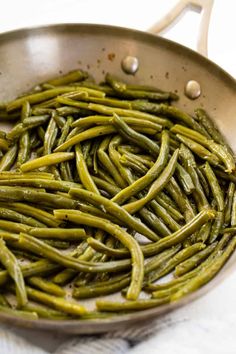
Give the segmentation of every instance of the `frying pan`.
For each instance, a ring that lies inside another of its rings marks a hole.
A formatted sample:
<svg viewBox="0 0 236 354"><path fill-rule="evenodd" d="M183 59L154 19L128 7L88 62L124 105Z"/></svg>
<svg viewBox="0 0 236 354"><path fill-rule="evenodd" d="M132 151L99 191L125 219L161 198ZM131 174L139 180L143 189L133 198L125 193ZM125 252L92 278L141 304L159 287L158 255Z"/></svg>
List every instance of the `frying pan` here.
<svg viewBox="0 0 236 354"><path fill-rule="evenodd" d="M202 55L176 43L152 34L129 29L110 26L79 24L63 24L18 30L6 33L0 35L0 101L6 101L29 89L36 84L58 75L79 67L90 71L98 82L103 79L105 72L110 72L131 83L146 84L160 87L164 90L177 91L181 98L177 104L182 109L190 113L197 107L202 107L206 109L214 120L234 151L236 151L235 127L236 107L235 103L236 91L236 82L232 77L204 56L207 52L207 32L212 0L198 0L190 1L184 0L177 4L173 11L151 29L153 33L162 30L178 16L186 6L194 6L202 9L201 36L198 47ZM62 331L66 333L95 333L115 330L128 327L133 323L149 321L165 313L173 310L198 298L224 279L227 274L236 266L236 252L214 280L202 288L178 302L165 305L152 309L107 319L59 321L39 320L35 321L16 318L0 314L0 321L24 327ZM193 96L201 95L194 100L187 97L184 93L187 82L194 80L198 83L197 91ZM125 73L122 67L130 74Z"/></svg>

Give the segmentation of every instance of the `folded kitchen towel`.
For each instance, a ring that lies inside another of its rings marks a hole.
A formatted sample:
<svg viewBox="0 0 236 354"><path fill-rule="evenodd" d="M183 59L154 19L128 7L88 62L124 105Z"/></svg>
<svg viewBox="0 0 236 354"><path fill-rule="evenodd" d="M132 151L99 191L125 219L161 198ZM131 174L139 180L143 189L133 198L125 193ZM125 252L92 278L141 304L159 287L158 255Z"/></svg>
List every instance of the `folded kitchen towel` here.
<svg viewBox="0 0 236 354"><path fill-rule="evenodd" d="M236 339L235 335L236 325L235 297L236 291L236 274L234 273L222 284L202 298L180 309L159 318L154 322L145 323L145 324L140 323L127 329L96 336L68 336L61 334L55 338L55 334L30 330L23 330L16 329L9 325L0 327L0 354L47 354L51 353L56 354L207 354L211 353L218 354L236 354Z"/></svg>

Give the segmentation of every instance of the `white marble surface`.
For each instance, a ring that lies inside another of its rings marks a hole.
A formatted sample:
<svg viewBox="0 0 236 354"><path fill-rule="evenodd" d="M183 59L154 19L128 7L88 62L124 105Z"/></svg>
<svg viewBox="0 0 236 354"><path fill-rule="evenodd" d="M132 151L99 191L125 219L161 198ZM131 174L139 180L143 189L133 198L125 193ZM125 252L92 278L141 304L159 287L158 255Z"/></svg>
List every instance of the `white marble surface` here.
<svg viewBox="0 0 236 354"><path fill-rule="evenodd" d="M180 354L206 354L210 353L219 354L236 354L236 340L235 336L236 324L235 300L236 294L236 273L234 273L222 284L201 299L159 320L156 335L144 343L132 349L132 353L138 354L143 353ZM110 0L42 0L38 1L24 0L11 0L5 1L1 0L0 23L0 32L16 28L48 23L73 22L106 23L146 30L172 6L176 3L176 0L147 0L143 1L131 0L120 0L115 2ZM236 27L235 22L236 2L232 0L215 0L209 34L209 57L232 75L236 77L236 52L235 41ZM68 337L60 335L47 333L26 331L12 328L14 332L36 345L51 353ZM193 47L197 32L196 28L199 20L196 14L190 14L185 16L181 24L169 33L169 37L186 45Z"/></svg>

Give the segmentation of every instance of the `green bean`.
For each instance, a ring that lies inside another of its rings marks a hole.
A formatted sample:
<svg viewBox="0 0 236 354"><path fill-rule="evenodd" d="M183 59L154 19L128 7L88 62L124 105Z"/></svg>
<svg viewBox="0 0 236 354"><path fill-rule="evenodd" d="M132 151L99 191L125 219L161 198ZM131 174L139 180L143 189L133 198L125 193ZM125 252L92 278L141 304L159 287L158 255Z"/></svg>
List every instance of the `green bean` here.
<svg viewBox="0 0 236 354"><path fill-rule="evenodd" d="M232 205L231 218L231 226L235 226L236 224L236 192L235 190L233 197Z"/></svg>
<svg viewBox="0 0 236 354"><path fill-rule="evenodd" d="M52 153L27 162L22 165L21 166L21 171L23 172L27 172L41 167L53 165L57 164L64 161L70 160L74 158L74 153L72 152L57 153L59 152L55 153Z"/></svg>
<svg viewBox="0 0 236 354"><path fill-rule="evenodd" d="M200 169L196 169L196 171L202 186L205 193L206 197L209 197L210 195L210 189L207 181L204 175Z"/></svg>
<svg viewBox="0 0 236 354"><path fill-rule="evenodd" d="M137 180L133 183L127 187L125 188L113 197L112 201L121 204L125 202L128 199L147 187L149 185L157 178L164 168L167 162L168 155L169 149L169 136L167 132L163 130L162 137L162 142L159 155L155 163L151 168L146 174L146 175Z"/></svg>
<svg viewBox="0 0 236 354"><path fill-rule="evenodd" d="M30 226L25 224L17 223L19 222L14 222L6 220L0 220L0 229L15 233L26 232L28 232L30 230Z"/></svg>
<svg viewBox="0 0 236 354"><path fill-rule="evenodd" d="M117 312L138 311L139 311L155 307L169 303L170 299L169 297L165 297L167 298L157 299L146 299L133 301L121 302L115 302L107 300L97 300L96 302L96 306L99 311Z"/></svg>
<svg viewBox="0 0 236 354"><path fill-rule="evenodd" d="M19 143L19 150L17 158L17 166L19 167L29 159L30 151L30 141L29 134L28 132L24 132L20 138Z"/></svg>
<svg viewBox="0 0 236 354"><path fill-rule="evenodd" d="M115 113L114 113L113 117L112 122L118 130L121 135L126 139L130 141L131 141L137 145L142 147L142 148L155 156L157 156L159 153L160 148L159 147L156 143L148 138L142 134L138 133L133 129L126 124L124 120Z"/></svg>
<svg viewBox="0 0 236 354"><path fill-rule="evenodd" d="M23 308L24 311L29 313L33 313L32 312L37 314L39 318L53 319L58 320L63 320L71 318L61 312L42 305L37 304L28 302Z"/></svg>
<svg viewBox="0 0 236 354"><path fill-rule="evenodd" d="M181 276L185 274L191 270L195 268L213 252L217 244L216 242L215 242L203 249L198 252L191 257L180 263L175 267L174 275L177 277Z"/></svg>
<svg viewBox="0 0 236 354"><path fill-rule="evenodd" d="M24 119L23 122L23 127L26 127L27 129L31 129L39 126L42 125L47 122L50 116L47 113L46 115L34 116L29 116L29 117Z"/></svg>
<svg viewBox="0 0 236 354"><path fill-rule="evenodd" d="M231 218L231 214L233 199L235 188L235 184L232 182L229 183L229 184L227 193L225 201L225 205L224 220L224 224L225 226L229 225Z"/></svg>
<svg viewBox="0 0 236 354"><path fill-rule="evenodd" d="M168 203L164 200L162 199L160 195L157 195L155 199L163 208L169 212L173 219L178 222L178 221L182 221L184 218L182 214L177 210L174 208Z"/></svg>
<svg viewBox="0 0 236 354"><path fill-rule="evenodd" d="M226 170L224 171L231 173L235 168L235 164L233 155L223 146L214 142L213 140L210 140L206 137L200 133L198 132L183 126L179 125L176 125L170 129L172 132L179 133L176 135L178 138L178 134L181 134L187 137L192 139L198 143L206 147L221 160L224 164L226 168Z"/></svg>
<svg viewBox="0 0 236 354"><path fill-rule="evenodd" d="M109 73L108 72L105 76L105 82L111 86L113 90L120 93L124 92L127 88L126 84L120 81L113 76Z"/></svg>
<svg viewBox="0 0 236 354"><path fill-rule="evenodd" d="M169 161L167 165L158 178L154 181L150 187L148 192L145 197L134 202L124 205L124 209L130 213L134 213L141 209L144 205L151 201L165 186L169 181L173 174L174 173L178 157L178 150L176 150Z"/></svg>
<svg viewBox="0 0 236 354"><path fill-rule="evenodd" d="M160 265L158 269L150 273L147 278L147 282L153 282L168 274L179 264L184 261L198 252L202 250L206 247L204 244L199 242L200 243L196 243L193 245L183 249L176 254L170 259Z"/></svg>
<svg viewBox="0 0 236 354"><path fill-rule="evenodd" d="M64 297L66 294L65 290L63 289L59 286L41 277L37 276L32 276L34 277L29 277L27 280L28 283L34 287L35 287L49 294L51 294L55 296Z"/></svg>
<svg viewBox="0 0 236 354"><path fill-rule="evenodd" d="M111 272L115 272L120 271L126 269L130 267L130 260L113 261L104 263L96 263L81 261L70 256L63 254L58 250L42 241L24 233L20 233L19 241L19 245L24 247L26 249L30 249L34 253L41 255L43 254L44 256L52 261L57 263L63 266L79 271L91 273L104 272L108 271Z"/></svg>
<svg viewBox="0 0 236 354"><path fill-rule="evenodd" d="M59 86L69 84L69 83L81 81L87 78L88 76L88 74L87 73L82 71L83 70L74 70L76 71L72 71L64 75L48 81L46 83L54 86Z"/></svg>
<svg viewBox="0 0 236 354"><path fill-rule="evenodd" d="M124 179L120 176L119 172L116 167L110 159L105 151L108 147L111 139L110 137L106 137L102 142L99 147L98 152L98 156L99 160L102 164L109 172L118 186L124 188L126 185L123 180Z"/></svg>
<svg viewBox="0 0 236 354"><path fill-rule="evenodd" d="M4 151L7 151L9 147L8 142L5 138L0 138L0 149Z"/></svg>
<svg viewBox="0 0 236 354"><path fill-rule="evenodd" d="M0 164L0 172L7 171L9 171L13 165L17 156L18 150L17 144L16 144L12 146L1 159Z"/></svg>
<svg viewBox="0 0 236 354"><path fill-rule="evenodd" d="M21 269L20 268L17 260L14 255L8 248L5 244L5 243L1 238L0 240L0 262L3 264L10 276L13 280L15 284L16 288L17 304L19 308L23 306L27 303L27 295L26 293L24 280Z"/></svg>
<svg viewBox="0 0 236 354"><path fill-rule="evenodd" d="M38 317L37 313L33 311L34 312L29 312L21 310L17 310L15 309L9 308L5 306L0 305L0 313L4 313L11 316L16 317L20 317L21 319L30 320L37 320L38 318Z"/></svg>
<svg viewBox="0 0 236 354"><path fill-rule="evenodd" d="M6 204L8 203L5 204L8 208L10 206L12 210L14 210L23 214L27 216L30 216L38 220L42 223L50 227L58 227L59 223L51 213L50 215L50 213L35 207L34 206L21 203L14 203ZM0 203L0 205L5 205L3 204L5 203Z"/></svg>
<svg viewBox="0 0 236 354"><path fill-rule="evenodd" d="M198 235L196 237L196 241L200 242L207 243L209 237L211 233L211 230L212 224L210 220L209 222L202 226L199 231Z"/></svg>
<svg viewBox="0 0 236 354"><path fill-rule="evenodd" d="M125 246L129 249L132 259L132 278L127 295L127 299L137 299L142 285L143 275L143 255L139 245L131 236L117 225L113 225L108 221L104 219L96 217L90 217L88 214L82 213L79 211L71 211L69 212L65 210L57 210L53 213L55 213L56 218L72 221L79 224L85 224L89 226L97 227L109 233L114 236Z"/></svg>
<svg viewBox="0 0 236 354"><path fill-rule="evenodd" d="M120 159L121 164L126 167L132 170L136 173L143 175L143 174L148 172L148 168L144 165L138 161L137 161L134 159L129 158L129 156L123 155L122 155Z"/></svg>
<svg viewBox="0 0 236 354"><path fill-rule="evenodd" d="M176 293L171 296L171 301L176 301L204 285L212 279L219 271L224 265L235 249L236 245L236 238L234 237L230 242L226 248L221 255L215 259L211 261L206 269L203 268L198 274L187 282L185 286L184 284Z"/></svg>
<svg viewBox="0 0 236 354"><path fill-rule="evenodd" d="M154 213L147 208L145 208L145 207L138 211L141 218L156 234L156 241L161 238L158 236L164 237L171 234L171 232L168 227L164 224L162 220L157 217Z"/></svg>
<svg viewBox="0 0 236 354"><path fill-rule="evenodd" d="M184 241L186 239L196 231L204 224L209 220L214 219L216 214L214 210L211 210L207 209L209 210L204 210L200 212L191 220L186 224L179 230L168 236L154 243L143 246L142 247L142 251L145 256L150 256L179 243Z"/></svg>
<svg viewBox="0 0 236 354"><path fill-rule="evenodd" d="M44 142L44 155L47 155L51 153L52 147L55 141L56 136L58 131L57 125L54 119L55 113L53 113L52 118L51 118L46 131L45 133Z"/></svg>
<svg viewBox="0 0 236 354"><path fill-rule="evenodd" d="M86 234L84 229L78 228L74 229L52 228L37 228L33 227L35 228L30 228L28 231L29 234L35 237L42 239L55 239L67 241L71 241L82 240L86 238Z"/></svg>
<svg viewBox="0 0 236 354"><path fill-rule="evenodd" d="M32 115L37 115L35 116L42 115L46 115L44 114L51 115L53 111L53 109L49 108L42 108L35 106L33 106L31 111Z"/></svg>
<svg viewBox="0 0 236 354"><path fill-rule="evenodd" d="M178 163L177 162L176 169L176 174L179 181L182 186L183 189L186 194L192 194L192 193L195 189L195 187L193 183L192 179L189 173Z"/></svg>
<svg viewBox="0 0 236 354"><path fill-rule="evenodd" d="M29 188L18 187L6 186L0 186L0 201L15 202L20 202L24 201L34 203L36 200L38 204L55 208L57 207L76 208L79 204L75 201L61 196L57 196L54 194L36 191Z"/></svg>
<svg viewBox="0 0 236 354"><path fill-rule="evenodd" d="M223 226L224 218L224 212L217 212L215 220L213 222L209 238L208 242L211 244L212 243L216 240L219 235L221 230Z"/></svg>
<svg viewBox="0 0 236 354"><path fill-rule="evenodd" d="M166 185L166 189L167 191L174 200L178 206L180 211L183 215L185 219L186 222L190 221L195 215L195 213L187 197L180 188L173 176L170 180L170 182Z"/></svg>
<svg viewBox="0 0 236 354"><path fill-rule="evenodd" d="M7 106L7 111L10 112L20 108L25 101L27 101L31 104L34 104L42 102L55 97L61 94L68 93L76 91L81 92L87 92L86 89L75 86L62 86L56 88L47 90L42 92L36 93L22 97L8 103ZM102 97L105 95L98 91L96 93L97 98L98 97ZM89 90L92 91L95 95L95 90Z"/></svg>
<svg viewBox="0 0 236 354"><path fill-rule="evenodd" d="M94 193L99 195L100 193L96 186L96 185L90 175L84 159L80 144L78 143L75 147L76 165L79 176L82 183L84 187L90 191L94 192Z"/></svg>
<svg viewBox="0 0 236 354"><path fill-rule="evenodd" d="M222 136L216 127L213 122L204 110L200 108L198 108L194 111L199 121L204 127L207 131L210 136L215 140L215 142L220 144L225 145L225 142Z"/></svg>
<svg viewBox="0 0 236 354"><path fill-rule="evenodd" d="M156 200L152 200L150 203L150 205L156 215L161 218L168 228L173 232L174 232L180 229L181 227L168 212L168 210L167 210L159 204Z"/></svg>
<svg viewBox="0 0 236 354"><path fill-rule="evenodd" d="M24 224L35 227L40 227L45 226L44 224L31 217L28 217L22 214L7 208L0 207L0 217L7 220L19 222L19 223Z"/></svg>
<svg viewBox="0 0 236 354"><path fill-rule="evenodd" d="M88 244L95 250L102 253L106 254L111 257L120 258L127 258L128 253L129 254L128 250L124 252L124 250L122 249L115 249L107 246L101 242L97 240L92 237L88 237L87 240Z"/></svg>
<svg viewBox="0 0 236 354"><path fill-rule="evenodd" d="M77 198L80 200L85 201L97 207L103 206L101 207L108 213L114 216L124 223L129 227L144 235L149 239L153 241L157 241L157 237L155 233L150 230L146 225L137 220L133 217L125 210L121 207L106 198L91 192L80 189L71 188L69 194L73 197Z"/></svg>
<svg viewBox="0 0 236 354"><path fill-rule="evenodd" d="M206 162L204 166L204 171L209 184L213 195L216 201L217 205L218 211L223 211L224 207L224 199L222 191L220 187L217 179L214 173L214 172L210 166L209 163Z"/></svg>
<svg viewBox="0 0 236 354"><path fill-rule="evenodd" d="M187 137L180 134L176 134L177 139L181 142L185 144L191 151L201 158L201 159L206 160L210 163L215 166L218 166L220 162L217 156L195 141Z"/></svg>
<svg viewBox="0 0 236 354"><path fill-rule="evenodd" d="M154 292L152 292L152 298L155 299L161 299L167 297L169 297L179 290L180 286L186 285L184 281L183 283L177 284L167 289L159 290L154 290ZM151 290L149 289L148 289L149 291Z"/></svg>
<svg viewBox="0 0 236 354"><path fill-rule="evenodd" d="M65 124L62 128L61 133L61 135L58 140L58 146L64 143L68 135L74 120L72 116L68 116Z"/></svg>
<svg viewBox="0 0 236 354"><path fill-rule="evenodd" d="M77 316L81 316L87 312L84 306L81 305L76 302L68 301L63 298L57 297L52 295L46 294L43 292L32 288L26 285L26 289L28 297L33 300L44 304L55 309L71 315Z"/></svg>
<svg viewBox="0 0 236 354"><path fill-rule="evenodd" d="M159 124L164 127L171 127L172 123L168 120L163 118L157 117L157 116L141 112L137 110L125 109L118 108L105 106L106 105L102 105L91 103L89 103L87 107L91 110L99 113L103 115L114 116L112 115L116 114L120 116L138 118L143 119Z"/></svg>
<svg viewBox="0 0 236 354"><path fill-rule="evenodd" d="M85 140L93 138L104 135L110 134L116 132L116 129L112 126L98 126L100 127L95 127L88 129L85 131L76 135L65 142L61 145L56 148L55 151L56 152L64 151L70 147L71 147Z"/></svg>
<svg viewBox="0 0 236 354"><path fill-rule="evenodd" d="M118 276L116 281L107 282L103 282L106 284L100 283L96 286L87 286L75 288L73 290L72 296L77 299L90 298L102 295L105 295L113 293L123 289L125 287L130 284L130 277L125 275L126 276Z"/></svg>
<svg viewBox="0 0 236 354"><path fill-rule="evenodd" d="M108 149L109 155L109 157L113 163L116 167L120 174L122 179L123 179L123 184L127 185L128 184L132 183L133 179L131 171L127 168L121 164L120 159L120 155L117 149L123 138L119 135L115 135L110 141Z"/></svg>
<svg viewBox="0 0 236 354"><path fill-rule="evenodd" d="M193 190L193 196L198 206L198 209L201 210L206 207L209 207L209 204L205 195L202 187L200 183L198 175L196 169L196 162L193 155L191 151L188 147L181 143L180 148L179 154L183 164L186 169L191 177L194 184L195 190Z"/></svg>
<svg viewBox="0 0 236 354"><path fill-rule="evenodd" d="M0 173L0 182L1 180L10 179L22 179L20 178L34 179L38 178L43 179L47 179L51 180L55 178L54 177L51 173L39 172L32 172L24 173L13 171L3 171L1 172Z"/></svg>

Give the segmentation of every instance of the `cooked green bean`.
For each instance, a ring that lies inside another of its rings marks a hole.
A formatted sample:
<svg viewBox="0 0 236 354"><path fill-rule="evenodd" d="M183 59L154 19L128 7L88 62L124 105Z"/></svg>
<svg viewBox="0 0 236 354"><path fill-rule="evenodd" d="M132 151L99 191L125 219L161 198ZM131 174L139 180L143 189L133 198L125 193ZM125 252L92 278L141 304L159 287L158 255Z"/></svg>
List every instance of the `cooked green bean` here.
<svg viewBox="0 0 236 354"><path fill-rule="evenodd" d="M169 182L166 186L167 191L174 200L178 206L180 211L183 215L186 221L187 222L191 220L196 214L193 209L191 205L187 196L183 192L176 181L174 177L172 177Z"/></svg>
<svg viewBox="0 0 236 354"><path fill-rule="evenodd" d="M24 310L18 310L14 309L4 306L0 305L0 313L5 313L14 317L18 317L22 318L26 320L37 320L38 318L38 316L36 312L35 311L29 312L28 312Z"/></svg>
<svg viewBox="0 0 236 354"><path fill-rule="evenodd" d="M33 172L23 173L15 171L4 171L0 172L0 180L11 179L19 179L24 178L35 179L39 178L42 179L46 179L53 180L54 178L54 177L51 173L41 172Z"/></svg>
<svg viewBox="0 0 236 354"><path fill-rule="evenodd" d="M29 217L17 212L7 208L0 207L0 217L7 220L14 221L19 223L24 224L35 227L44 227L45 225L32 217Z"/></svg>
<svg viewBox="0 0 236 354"><path fill-rule="evenodd" d="M184 274L185 274L196 267L204 260L210 255L215 248L217 244L216 242L204 248L195 254L191 257L180 263L175 267L174 275L178 277L183 275Z"/></svg>
<svg viewBox="0 0 236 354"><path fill-rule="evenodd" d="M64 297L66 294L65 290L63 289L59 286L41 277L37 276L32 276L34 277L28 277L27 282L34 287L35 287L49 294L51 294L55 296Z"/></svg>
<svg viewBox="0 0 236 354"><path fill-rule="evenodd" d="M19 98L7 104L7 111L10 112L15 110L21 107L24 102L27 101L31 104L35 104L55 97L61 94L68 93L76 91L81 92L87 92L88 89L75 86L63 86L47 90L42 92L36 93ZM104 97L104 94L101 92L93 90L90 90L90 92L94 92L92 93L97 95L94 97Z"/></svg>
<svg viewBox="0 0 236 354"><path fill-rule="evenodd" d="M17 304L19 308L23 306L27 303L27 297L24 280L23 275L17 260L14 255L8 248L5 244L5 243L1 238L0 240L0 261L6 269L10 276L13 280L15 284L16 288Z"/></svg>
<svg viewBox="0 0 236 354"><path fill-rule="evenodd" d="M199 211L206 207L209 207L209 204L205 195L198 176L196 169L197 166L196 163L194 156L191 151L188 147L181 143L179 153L179 155L181 159L184 166L188 172L191 177L194 184L195 190L193 190L193 196L198 206Z"/></svg>
<svg viewBox="0 0 236 354"><path fill-rule="evenodd" d="M85 131L78 134L71 138L55 149L55 152L59 152L64 151L70 147L71 147L85 140L97 137L104 135L107 135L116 132L116 129L112 126L98 126L100 127L95 127L88 129Z"/></svg>
<svg viewBox="0 0 236 354"><path fill-rule="evenodd" d="M33 160L27 162L22 165L21 166L21 171L23 172L27 172L32 170L37 169L41 167L53 165L66 161L70 160L74 158L74 153L72 152L65 152L61 153L56 152L48 155L43 156Z"/></svg>
<svg viewBox="0 0 236 354"><path fill-rule="evenodd" d="M235 190L233 197L232 205L231 214L231 226L235 226L236 224L236 192Z"/></svg>
<svg viewBox="0 0 236 354"><path fill-rule="evenodd" d="M20 233L19 241L19 245L24 247L25 249L29 249L33 252L41 256L44 255L44 257L63 266L79 271L91 273L104 272L108 271L113 272L117 272L129 268L132 263L128 260L114 261L103 263L96 263L81 261L70 256L63 254L58 250L42 241L24 233Z"/></svg>
<svg viewBox="0 0 236 354"><path fill-rule="evenodd" d="M122 177L121 177L119 172L116 167L110 159L108 155L105 150L108 148L111 139L110 137L106 137L102 142L99 147L98 150L98 156L99 160L102 164L109 172L113 178L117 185L123 188L126 186L125 182L124 182Z"/></svg>
<svg viewBox="0 0 236 354"><path fill-rule="evenodd" d="M204 285L212 279L219 271L224 265L235 249L236 247L236 237L234 237L230 242L221 255L215 259L212 260L209 264L206 270L204 267L197 275L190 280L184 285L174 294L171 297L171 301L176 301Z"/></svg>
<svg viewBox="0 0 236 354"><path fill-rule="evenodd" d="M117 237L120 242L129 249L132 259L132 278L129 289L127 295L127 299L132 300L136 300L140 292L142 284L144 268L143 263L143 255L139 245L131 236L117 225L113 225L107 220L101 218L95 217L91 217L87 214L83 213L79 211L55 210L55 217L64 220L69 220L79 224L85 224L89 226L97 227L109 233L113 236Z"/></svg>
<svg viewBox="0 0 236 354"><path fill-rule="evenodd" d="M47 294L41 291L32 288L28 286L26 286L27 296L31 299L47 305L52 308L74 316L80 316L86 313L87 312L84 306L81 305L76 302L68 301L63 298L62 298Z"/></svg>
<svg viewBox="0 0 236 354"><path fill-rule="evenodd" d="M12 210L14 210L23 214L27 216L30 216L38 220L42 223L50 227L58 227L59 223L52 214L44 210L42 210L31 205L29 205L22 203L11 203L9 204L5 203L5 204L0 202L0 205L3 205L8 207L10 206Z"/></svg>
<svg viewBox="0 0 236 354"><path fill-rule="evenodd" d="M55 112L54 114L53 112L52 118L51 118L44 136L44 149L43 151L44 155L48 155L51 154L52 148L54 144L58 130L57 125L54 119Z"/></svg>
<svg viewBox="0 0 236 354"><path fill-rule="evenodd" d="M155 233L150 230L147 226L133 217L124 209L112 201L110 201L106 198L91 192L80 189L71 188L69 194L73 197L77 198L80 200L85 201L93 205L98 207L102 206L103 210L108 213L115 216L117 218L127 226L146 236L149 240L156 241L158 240Z"/></svg>
<svg viewBox="0 0 236 354"><path fill-rule="evenodd" d="M83 155L80 144L78 143L75 147L76 164L77 170L78 173L81 181L84 187L90 191L94 192L94 193L99 195L100 193L95 184L89 172L85 161Z"/></svg>
<svg viewBox="0 0 236 354"><path fill-rule="evenodd" d="M55 239L67 241L71 241L82 240L86 238L86 234L84 229L78 228L71 229L55 228L34 228L36 227L28 229L28 233L33 236L42 239Z"/></svg>
<svg viewBox="0 0 236 354"><path fill-rule="evenodd" d="M218 130L211 119L210 119L205 110L201 109L202 108L197 108L195 111L195 113L199 121L204 127L212 138L218 143L224 145L226 144L222 136L219 132Z"/></svg>
<svg viewBox="0 0 236 354"><path fill-rule="evenodd" d="M68 73L59 77L57 77L54 79L48 80L47 83L54 86L59 86L69 84L69 83L81 81L87 78L88 76L88 74L87 73L82 71L83 70L76 70Z"/></svg>
<svg viewBox="0 0 236 354"><path fill-rule="evenodd" d="M125 210L129 212L130 213L134 213L141 209L144 205L151 201L165 186L169 181L173 174L174 173L178 157L178 150L176 150L169 161L167 165L158 178L154 181L150 187L148 192L145 197L134 202L129 203L124 206Z"/></svg>
<svg viewBox="0 0 236 354"><path fill-rule="evenodd" d="M113 117L112 122L118 130L121 135L126 139L132 142L137 145L142 147L142 148L155 156L159 154L160 149L158 145L153 141L145 136L145 135L138 133L133 129L127 125L123 119L116 114L114 114Z"/></svg>
<svg viewBox="0 0 236 354"><path fill-rule="evenodd" d="M218 211L223 211L224 207L224 199L223 194L217 179L213 171L208 162L206 162L204 166L204 171L211 189L213 195L216 201L218 209Z"/></svg>
<svg viewBox="0 0 236 354"><path fill-rule="evenodd" d="M15 202L28 202L33 203L38 202L36 203L42 205L45 207L62 208L60 207L72 208L76 208L79 204L75 201L65 197L56 195L55 194L42 192L28 188L19 187L5 186L0 186L0 201Z"/></svg>
<svg viewBox="0 0 236 354"><path fill-rule="evenodd" d="M18 150L17 144L16 144L12 146L1 159L0 162L0 172L5 171L9 171L12 167L14 163L17 156Z"/></svg>
<svg viewBox="0 0 236 354"><path fill-rule="evenodd" d="M206 160L214 166L218 166L220 163L220 162L217 156L195 141L187 137L180 134L176 134L177 139L181 142L185 144L192 152L201 158L201 159Z"/></svg>
<svg viewBox="0 0 236 354"><path fill-rule="evenodd" d="M123 302L115 302L107 300L97 300L96 302L96 306L99 311L117 312L138 311L139 311L159 306L165 304L169 303L170 299L170 297L165 297L167 298L157 299L146 299L133 301Z"/></svg>
<svg viewBox="0 0 236 354"><path fill-rule="evenodd" d="M203 243L196 243L193 245L188 247L181 250L170 259L165 262L162 263L157 270L155 270L149 274L147 278L147 282L153 282L168 274L179 264L184 261L198 252L202 250L206 247Z"/></svg>
<svg viewBox="0 0 236 354"><path fill-rule="evenodd" d="M113 197L112 201L118 203L118 204L122 204L128 199L136 194L140 191L144 189L154 181L162 171L164 168L167 162L169 150L169 136L167 132L163 130L162 137L162 143L160 148L160 152L157 159L155 163L148 171L145 176L142 177L127 187L125 188Z"/></svg>
<svg viewBox="0 0 236 354"><path fill-rule="evenodd" d="M221 145L216 143L212 140L210 140L206 137L200 133L196 131L180 125L176 125L170 129L172 132L180 134L192 139L198 143L206 147L221 160L224 164L226 168L226 172L227 172L231 173L235 168L235 164L233 155L226 149L224 145Z"/></svg>

